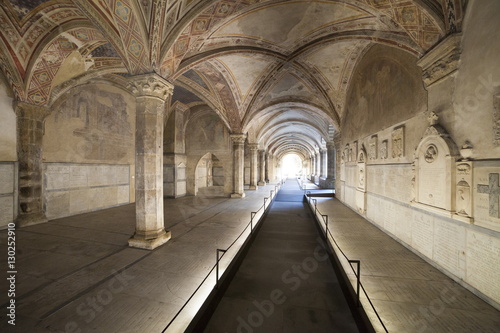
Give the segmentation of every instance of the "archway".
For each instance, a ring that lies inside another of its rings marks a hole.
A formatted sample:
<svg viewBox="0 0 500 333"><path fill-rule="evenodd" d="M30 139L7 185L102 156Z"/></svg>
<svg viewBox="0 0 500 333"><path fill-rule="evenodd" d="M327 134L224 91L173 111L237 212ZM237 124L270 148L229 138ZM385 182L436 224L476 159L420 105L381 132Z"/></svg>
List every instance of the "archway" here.
<svg viewBox="0 0 500 333"><path fill-rule="evenodd" d="M280 172L281 178L289 178L302 177L305 173L303 167L303 160L298 154L292 153L287 153L282 159L280 165Z"/></svg>
<svg viewBox="0 0 500 333"><path fill-rule="evenodd" d="M197 164L195 171L195 190L194 194L199 196L214 197L224 197L224 187L225 181L223 164L221 162L213 153L208 153L201 157Z"/></svg>

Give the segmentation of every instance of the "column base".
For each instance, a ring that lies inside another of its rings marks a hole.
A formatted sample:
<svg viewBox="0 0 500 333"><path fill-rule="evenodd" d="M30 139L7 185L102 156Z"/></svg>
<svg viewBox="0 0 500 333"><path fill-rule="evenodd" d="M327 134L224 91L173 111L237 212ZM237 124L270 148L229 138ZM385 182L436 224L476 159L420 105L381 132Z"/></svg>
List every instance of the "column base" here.
<svg viewBox="0 0 500 333"><path fill-rule="evenodd" d="M256 185L250 185L249 188L249 190L257 190L258 188L258 186Z"/></svg>
<svg viewBox="0 0 500 333"><path fill-rule="evenodd" d="M259 181L258 184L258 186L264 186L267 184L265 182Z"/></svg>
<svg viewBox="0 0 500 333"><path fill-rule="evenodd" d="M171 232L163 230L153 238L149 235L143 235L136 232L128 241L128 245L131 247L149 250L152 250L166 243L171 237Z"/></svg>
<svg viewBox="0 0 500 333"><path fill-rule="evenodd" d="M43 212L41 213L37 213L19 214L16 220L16 226L19 227L24 227L48 222L48 220L44 213Z"/></svg>
<svg viewBox="0 0 500 333"><path fill-rule="evenodd" d="M245 197L245 193L232 193L231 196L231 198L243 198Z"/></svg>

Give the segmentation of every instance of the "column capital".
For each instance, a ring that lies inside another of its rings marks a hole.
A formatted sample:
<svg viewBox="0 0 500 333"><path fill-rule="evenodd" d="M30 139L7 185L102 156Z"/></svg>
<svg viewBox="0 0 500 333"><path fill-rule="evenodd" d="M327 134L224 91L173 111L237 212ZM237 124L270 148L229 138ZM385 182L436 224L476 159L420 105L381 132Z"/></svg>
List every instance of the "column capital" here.
<svg viewBox="0 0 500 333"><path fill-rule="evenodd" d="M160 99L164 101L173 93L173 85L166 80L162 77L155 73L149 73L147 74L138 75L130 77L129 90L137 97L154 97Z"/></svg>
<svg viewBox="0 0 500 333"><path fill-rule="evenodd" d="M326 144L327 151L328 150L332 150L336 148L336 143L333 141L328 141Z"/></svg>
<svg viewBox="0 0 500 333"><path fill-rule="evenodd" d="M243 134L239 133L237 134L230 134L230 137L231 139L234 144L241 144L241 145L245 143L246 138L246 134Z"/></svg>
<svg viewBox="0 0 500 333"><path fill-rule="evenodd" d="M51 109L44 106L30 104L25 102L19 101L15 101L13 105L16 115L19 117L31 119L39 121L43 121L51 112Z"/></svg>
<svg viewBox="0 0 500 333"><path fill-rule="evenodd" d="M256 143L249 143L248 146L251 151L257 151L258 149L258 144Z"/></svg>

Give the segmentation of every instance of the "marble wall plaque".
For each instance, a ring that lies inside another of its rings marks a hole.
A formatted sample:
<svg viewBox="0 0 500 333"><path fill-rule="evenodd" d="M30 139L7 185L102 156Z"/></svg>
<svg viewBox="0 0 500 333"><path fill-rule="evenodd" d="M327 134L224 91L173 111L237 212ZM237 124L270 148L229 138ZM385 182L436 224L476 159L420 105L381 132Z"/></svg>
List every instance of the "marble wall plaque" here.
<svg viewBox="0 0 500 333"><path fill-rule="evenodd" d="M440 208L445 208L447 205L447 194L449 186L447 182L450 178L449 171L447 167L446 157L449 153L440 145L437 142L429 141L422 145L418 154L418 167L417 171L418 175L418 181L417 185L418 189L418 202Z"/></svg>
<svg viewBox="0 0 500 333"><path fill-rule="evenodd" d="M499 304L500 302L500 239L471 230L467 230L467 248L466 252L467 258L467 266L466 281L479 290L490 297Z"/></svg>
<svg viewBox="0 0 500 333"><path fill-rule="evenodd" d="M499 209L500 201L500 167L497 162L491 161L493 162L476 162L475 164L473 179L474 177L473 199L474 223L500 232L500 213Z"/></svg>
<svg viewBox="0 0 500 333"><path fill-rule="evenodd" d="M6 194L13 193L14 191L14 186L15 182L14 175L15 172L14 167L14 163L10 163L6 164L0 164L0 194Z"/></svg>
<svg viewBox="0 0 500 333"><path fill-rule="evenodd" d="M51 163L44 164L45 170L45 190L61 189L65 189L69 188L70 180L70 166L68 165Z"/></svg>
<svg viewBox="0 0 500 333"><path fill-rule="evenodd" d="M367 168L367 184L369 191L401 202L408 203L411 199L411 174L412 170L410 165L369 165Z"/></svg>
<svg viewBox="0 0 500 333"><path fill-rule="evenodd" d="M48 219L54 219L59 217L70 216L70 195L69 191L63 191L61 192L49 192L45 194L46 215Z"/></svg>
<svg viewBox="0 0 500 333"><path fill-rule="evenodd" d="M433 254L433 247L434 239L433 241L434 231L434 220L433 216L424 213L414 209L413 213L412 230L412 241L411 245L421 253L431 259Z"/></svg>
<svg viewBox="0 0 500 333"><path fill-rule="evenodd" d="M79 190L73 190L69 191L69 213L73 215L76 214L91 211L90 202L91 200L89 191L85 189Z"/></svg>
<svg viewBox="0 0 500 333"><path fill-rule="evenodd" d="M130 165L86 164L56 163L46 163L44 165L46 188L45 186L44 203L48 218L52 219L87 212L123 204L129 203L131 198L130 191Z"/></svg>
<svg viewBox="0 0 500 333"><path fill-rule="evenodd" d="M388 140L384 140L381 142L380 149L380 158L383 159L387 159L388 157Z"/></svg>
<svg viewBox="0 0 500 333"><path fill-rule="evenodd" d="M434 222L434 252L433 259L444 268L455 275L463 279L465 275L465 255L463 251L465 248L466 239L465 228L461 226L436 218Z"/></svg>
<svg viewBox="0 0 500 333"><path fill-rule="evenodd" d="M13 196L4 196L0 197L0 228L1 228L5 227L8 223L12 222L14 218L14 201Z"/></svg>
<svg viewBox="0 0 500 333"><path fill-rule="evenodd" d="M404 150L405 138L404 126L401 126L394 129L391 135L392 151L392 158L399 158L404 156L405 152Z"/></svg>

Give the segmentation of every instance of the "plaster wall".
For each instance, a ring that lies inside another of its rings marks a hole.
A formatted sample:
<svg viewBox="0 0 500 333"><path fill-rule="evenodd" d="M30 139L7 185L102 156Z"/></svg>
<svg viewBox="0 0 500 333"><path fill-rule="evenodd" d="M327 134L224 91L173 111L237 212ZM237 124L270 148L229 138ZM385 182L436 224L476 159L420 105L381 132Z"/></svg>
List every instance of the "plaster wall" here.
<svg viewBox="0 0 500 333"><path fill-rule="evenodd" d="M54 103L53 112L46 118L43 143L44 181L44 208L49 219L102 209L135 201L134 175L135 171L135 100L129 93L110 85L91 84L74 88Z"/></svg>
<svg viewBox="0 0 500 333"><path fill-rule="evenodd" d="M462 53L459 67L455 81L455 89L453 95L453 108L448 113L449 128L453 128L453 138L458 145L462 145L468 139L474 148L473 159L483 159L498 158L500 154L500 70L499 62L500 46L500 19L500 1L471 1L468 7L464 25L464 30L462 40Z"/></svg>
<svg viewBox="0 0 500 333"><path fill-rule="evenodd" d="M400 61L406 57L391 50L387 56L399 59L399 66L407 67L408 78L398 83L402 96L396 96L390 93L382 95L380 104L351 104L343 122L342 135L342 155L337 176L338 198L381 229L494 306L500 309L500 284L495 277L500 276L500 235L496 219L484 215L479 203L488 200L488 193L479 193L477 183L487 184L488 174L499 172L500 163L498 159L487 161L474 161L475 184L473 188L474 212L471 220L459 220L453 210L446 215L443 210L414 204L415 191L413 186L415 151L429 126L425 95L416 100L403 97L417 86L416 82L422 78L415 63ZM460 68L459 72L434 85L429 91L429 106L438 108L440 124L448 131L453 141L460 144L466 139L479 143L477 154L491 158L499 156L497 148L494 144L491 118L493 112L492 93L489 99L489 112L484 110L479 113L489 114L489 122L480 120L476 113L469 115L464 106L466 95L458 97L476 76L480 66L474 65L471 58L475 52L469 45L470 53ZM368 68L385 68L387 60L373 55L372 48L358 66L348 99L377 95L363 82L377 75ZM361 150L366 151L365 170L363 177L364 187L360 185L358 157ZM478 9L472 6L469 18L484 19L484 15L474 14ZM477 52L475 63L484 61ZM491 34L482 43L492 43ZM376 110L381 105L385 105L383 113ZM480 38L474 29L470 32L476 38ZM402 73L389 67L392 74ZM484 69L495 67L491 62ZM465 30L464 40L470 38ZM381 52L382 47L377 47L377 53ZM385 80L392 81L390 74Z"/></svg>

